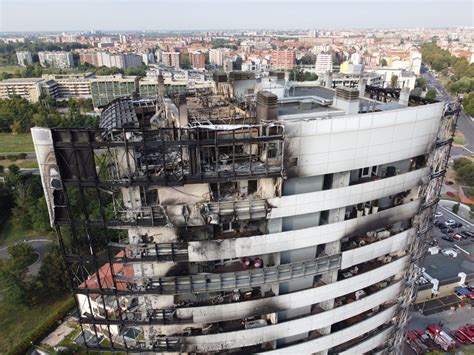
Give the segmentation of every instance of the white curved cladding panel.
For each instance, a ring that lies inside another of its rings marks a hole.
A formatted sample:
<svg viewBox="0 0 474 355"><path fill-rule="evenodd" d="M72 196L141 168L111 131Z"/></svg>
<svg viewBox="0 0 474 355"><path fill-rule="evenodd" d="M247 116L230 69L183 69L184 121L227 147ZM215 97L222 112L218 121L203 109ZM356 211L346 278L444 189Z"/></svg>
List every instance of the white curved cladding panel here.
<svg viewBox="0 0 474 355"><path fill-rule="evenodd" d="M430 175L430 168L428 167L392 177L351 186L315 192L281 197L268 200L269 204L273 207L268 215L270 219L304 214L343 207L353 205L399 193L405 191L422 184L421 178Z"/></svg>
<svg viewBox="0 0 474 355"><path fill-rule="evenodd" d="M236 348L258 344L281 338L297 335L305 332L326 327L359 314L376 307L396 298L401 291L404 282L400 281L396 283L357 301L317 314L264 327L237 331L206 335L185 337L185 340L188 351L219 351L219 350Z"/></svg>
<svg viewBox="0 0 474 355"><path fill-rule="evenodd" d="M288 141L286 153L289 157L298 157L298 166L293 169L298 176L312 176L345 171L394 162L427 153L435 142L444 103L431 104L381 112L335 117L325 120L299 121L285 122L285 133Z"/></svg>
<svg viewBox="0 0 474 355"><path fill-rule="evenodd" d="M404 250L409 243L410 237L414 234L414 230L413 228L392 236L380 241L361 247L346 251L342 253L341 269L345 269L352 266L374 259L387 254Z"/></svg>
<svg viewBox="0 0 474 355"><path fill-rule="evenodd" d="M373 214L340 222L302 229L256 236L231 239L200 241L188 242L188 253L190 262L194 262L235 258L272 253L303 248L327 243L337 241L350 234L354 233L359 229L375 225L378 222L383 219L385 226L413 217L419 210L420 199L415 201ZM373 229L381 228L380 225Z"/></svg>
<svg viewBox="0 0 474 355"><path fill-rule="evenodd" d="M350 348L345 351L337 353L340 355L348 355L363 354L372 350L386 343L386 341L394 330L394 326L390 326L390 327L371 337L355 346Z"/></svg>
<svg viewBox="0 0 474 355"><path fill-rule="evenodd" d="M283 355L292 354L310 354L326 350L339 345L356 338L378 327L383 324L388 322L396 315L397 305L391 307L371 317L352 326L319 338L295 345L286 347L279 349L262 353L260 354L285 354Z"/></svg>
<svg viewBox="0 0 474 355"><path fill-rule="evenodd" d="M298 308L318 303L336 298L375 284L399 273L407 266L408 255L370 271L356 276L333 283L313 288L263 299L210 306L177 309L177 317L185 319L192 318L194 323L206 323L243 318L255 315L257 310L266 309L270 304L272 309L278 308L281 310Z"/></svg>

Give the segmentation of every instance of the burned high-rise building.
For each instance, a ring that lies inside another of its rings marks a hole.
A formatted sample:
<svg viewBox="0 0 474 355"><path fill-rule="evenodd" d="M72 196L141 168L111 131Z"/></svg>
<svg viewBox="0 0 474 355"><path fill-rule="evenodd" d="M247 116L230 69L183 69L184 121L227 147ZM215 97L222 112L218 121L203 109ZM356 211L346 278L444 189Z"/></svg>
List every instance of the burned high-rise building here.
<svg viewBox="0 0 474 355"><path fill-rule="evenodd" d="M93 349L135 352L215 353L327 353L354 354L375 351L398 353L416 291L417 265L426 250L432 218L448 158L458 110L456 105L421 99L398 89L363 88L364 96L356 89L298 88L282 99L267 91L255 92L248 87L251 77L234 75L227 82L224 75L217 80L215 94L210 95L116 99L103 109L99 129L56 129L36 128L32 131L51 219L61 243L77 302L86 345Z"/></svg>

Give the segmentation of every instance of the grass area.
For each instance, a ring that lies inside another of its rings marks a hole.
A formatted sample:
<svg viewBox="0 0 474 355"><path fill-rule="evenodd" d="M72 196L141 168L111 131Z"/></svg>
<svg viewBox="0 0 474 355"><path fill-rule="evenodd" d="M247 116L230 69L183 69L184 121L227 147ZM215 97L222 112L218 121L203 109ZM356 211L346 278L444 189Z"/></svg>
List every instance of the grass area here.
<svg viewBox="0 0 474 355"><path fill-rule="evenodd" d="M39 236L37 232L20 226L14 225L11 221L7 221L4 226L0 231L0 245L8 245L22 240Z"/></svg>
<svg viewBox="0 0 474 355"><path fill-rule="evenodd" d="M22 72L24 69L20 67L16 66L0 66L0 73L4 72L10 74L14 74L18 71Z"/></svg>
<svg viewBox="0 0 474 355"><path fill-rule="evenodd" d="M23 153L34 152L34 149L31 134L27 133L16 134L16 135L9 133L0 133L0 154L7 153Z"/></svg>
<svg viewBox="0 0 474 355"><path fill-rule="evenodd" d="M462 146L467 144L467 141L462 133L463 132L456 131L454 139L454 145L458 145Z"/></svg>
<svg viewBox="0 0 474 355"><path fill-rule="evenodd" d="M58 300L45 302L39 306L32 308L27 308L17 307L13 310L3 305L0 308L0 348L2 352L6 354L17 344L30 334L32 330L36 328L58 309L69 300L70 296L66 296Z"/></svg>
<svg viewBox="0 0 474 355"><path fill-rule="evenodd" d="M6 169L9 165L14 164L18 166L20 168L38 168L38 164L36 159L32 158L34 159L19 159L14 161L10 160L0 160L0 165L2 165Z"/></svg>

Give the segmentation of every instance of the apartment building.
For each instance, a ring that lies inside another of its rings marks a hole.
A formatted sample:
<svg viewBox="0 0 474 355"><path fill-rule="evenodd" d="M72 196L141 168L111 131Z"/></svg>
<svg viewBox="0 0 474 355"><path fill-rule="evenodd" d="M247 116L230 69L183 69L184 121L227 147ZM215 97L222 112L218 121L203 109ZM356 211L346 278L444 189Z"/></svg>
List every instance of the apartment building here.
<svg viewBox="0 0 474 355"><path fill-rule="evenodd" d="M73 56L71 52L57 51L49 52L43 51L38 53L39 61L41 66L44 67L62 68L63 69L70 68L74 66Z"/></svg>
<svg viewBox="0 0 474 355"><path fill-rule="evenodd" d="M217 49L211 49L209 52L209 60L210 64L211 64L221 67L224 65L224 59L229 55L230 51L229 49L225 48L219 48Z"/></svg>
<svg viewBox="0 0 474 355"><path fill-rule="evenodd" d="M164 65L170 66L175 68L176 69L180 69L181 63L181 53L179 52L162 52L161 55L161 60Z"/></svg>
<svg viewBox="0 0 474 355"><path fill-rule="evenodd" d="M32 65L33 63L32 55L31 52L27 51L18 51L16 53L18 64L19 65L23 67L25 67L28 65Z"/></svg>
<svg viewBox="0 0 474 355"><path fill-rule="evenodd" d="M333 64L332 55L330 54L317 54L316 58L315 67L315 72L319 74L333 71Z"/></svg>
<svg viewBox="0 0 474 355"><path fill-rule="evenodd" d="M296 55L295 51L285 50L280 50L276 51L273 51L271 57L271 65L273 69L277 69L288 70L293 69L296 63Z"/></svg>
<svg viewBox="0 0 474 355"><path fill-rule="evenodd" d="M0 81L0 99L7 99L13 96L19 96L31 102L38 102L42 95L49 96L55 98L57 97L57 85L54 81L37 78L11 78Z"/></svg>
<svg viewBox="0 0 474 355"><path fill-rule="evenodd" d="M192 67L197 70L204 70L205 68L205 54L204 54L200 52L192 52L188 55L190 55L190 59Z"/></svg>
<svg viewBox="0 0 474 355"><path fill-rule="evenodd" d="M214 75L216 81L235 95L231 101L223 95L115 99L102 110L99 130L32 128L32 134L51 220L63 245L83 330L108 340L100 344L85 341L90 350L162 353L229 353L233 352L278 354L319 353L355 354L371 352L401 353L412 303L415 299L421 261L428 247L433 213L439 198L459 110L458 103L446 103L410 96L409 89L387 89L359 84L358 88L307 87L281 99L266 90L257 93L255 103L239 102L240 92L248 92L254 73L235 73ZM158 93L165 93L163 78L158 78Z"/></svg>
<svg viewBox="0 0 474 355"><path fill-rule="evenodd" d="M107 52L97 52L97 66L116 67L121 69L126 68L133 67L137 67L142 65L142 56L135 54L129 54L131 53L123 54L114 54Z"/></svg>
<svg viewBox="0 0 474 355"><path fill-rule="evenodd" d="M92 97L91 90L91 84L90 80L96 75L93 73L82 73L78 74L47 74L42 76L44 80L53 81L57 84L57 99L67 99L70 97L87 99Z"/></svg>
<svg viewBox="0 0 474 355"><path fill-rule="evenodd" d="M138 89L138 77L134 76L126 76L119 74L115 75L105 76L99 76L91 78L90 81L91 92L93 103L96 108L103 106L118 98L130 96L137 93Z"/></svg>

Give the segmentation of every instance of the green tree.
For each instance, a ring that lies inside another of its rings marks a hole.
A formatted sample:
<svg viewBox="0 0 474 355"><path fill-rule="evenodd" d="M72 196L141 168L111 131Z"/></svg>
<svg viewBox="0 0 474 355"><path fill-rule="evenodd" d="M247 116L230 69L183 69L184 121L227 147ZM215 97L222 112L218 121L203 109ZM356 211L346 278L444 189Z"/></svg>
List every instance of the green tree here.
<svg viewBox="0 0 474 355"><path fill-rule="evenodd" d="M32 302L32 294L33 286L29 281L26 272L26 268L14 259L10 259L1 263L0 264L0 285L2 285L2 303L12 306L31 306Z"/></svg>
<svg viewBox="0 0 474 355"><path fill-rule="evenodd" d="M398 80L398 76L396 75L392 75L391 78L391 86L392 88L396 88L397 86Z"/></svg>
<svg viewBox="0 0 474 355"><path fill-rule="evenodd" d="M459 210L460 204L458 203L454 205L453 204L452 211L453 213L457 214Z"/></svg>
<svg viewBox="0 0 474 355"><path fill-rule="evenodd" d="M428 99L432 99L433 101L436 97L437 93L435 89L431 88L429 88L425 96Z"/></svg>
<svg viewBox="0 0 474 355"><path fill-rule="evenodd" d="M181 57L181 68L184 69L190 69L192 68L189 54L183 54Z"/></svg>
<svg viewBox="0 0 474 355"><path fill-rule="evenodd" d="M420 77L416 79L416 85L414 86L421 88L422 90L426 90L427 86L427 81L424 77Z"/></svg>
<svg viewBox="0 0 474 355"><path fill-rule="evenodd" d="M8 252L11 258L14 259L17 265L25 267L31 264L35 259L36 261L37 256L33 247L29 244L25 242L20 242L22 243L18 243L8 246Z"/></svg>
<svg viewBox="0 0 474 355"><path fill-rule="evenodd" d="M382 58L380 64L381 62L381 66L384 67L388 66L387 60L384 58Z"/></svg>
<svg viewBox="0 0 474 355"><path fill-rule="evenodd" d="M30 209L29 213L33 229L38 232L46 232L50 231L49 216L45 198L46 197L42 196L38 200L34 207Z"/></svg>
<svg viewBox="0 0 474 355"><path fill-rule="evenodd" d="M453 166L456 173L456 177L457 181L468 186L474 186L474 162L473 162L466 158L460 158L455 160Z"/></svg>
<svg viewBox="0 0 474 355"><path fill-rule="evenodd" d="M67 270L60 248L57 244L51 243L48 247L46 253L43 258L43 262L39 271L38 280L41 284L41 288L49 292L62 293L69 290L69 278Z"/></svg>
<svg viewBox="0 0 474 355"><path fill-rule="evenodd" d="M463 107L466 113L471 116L474 116L474 93L470 93L470 94L464 97L463 100Z"/></svg>

